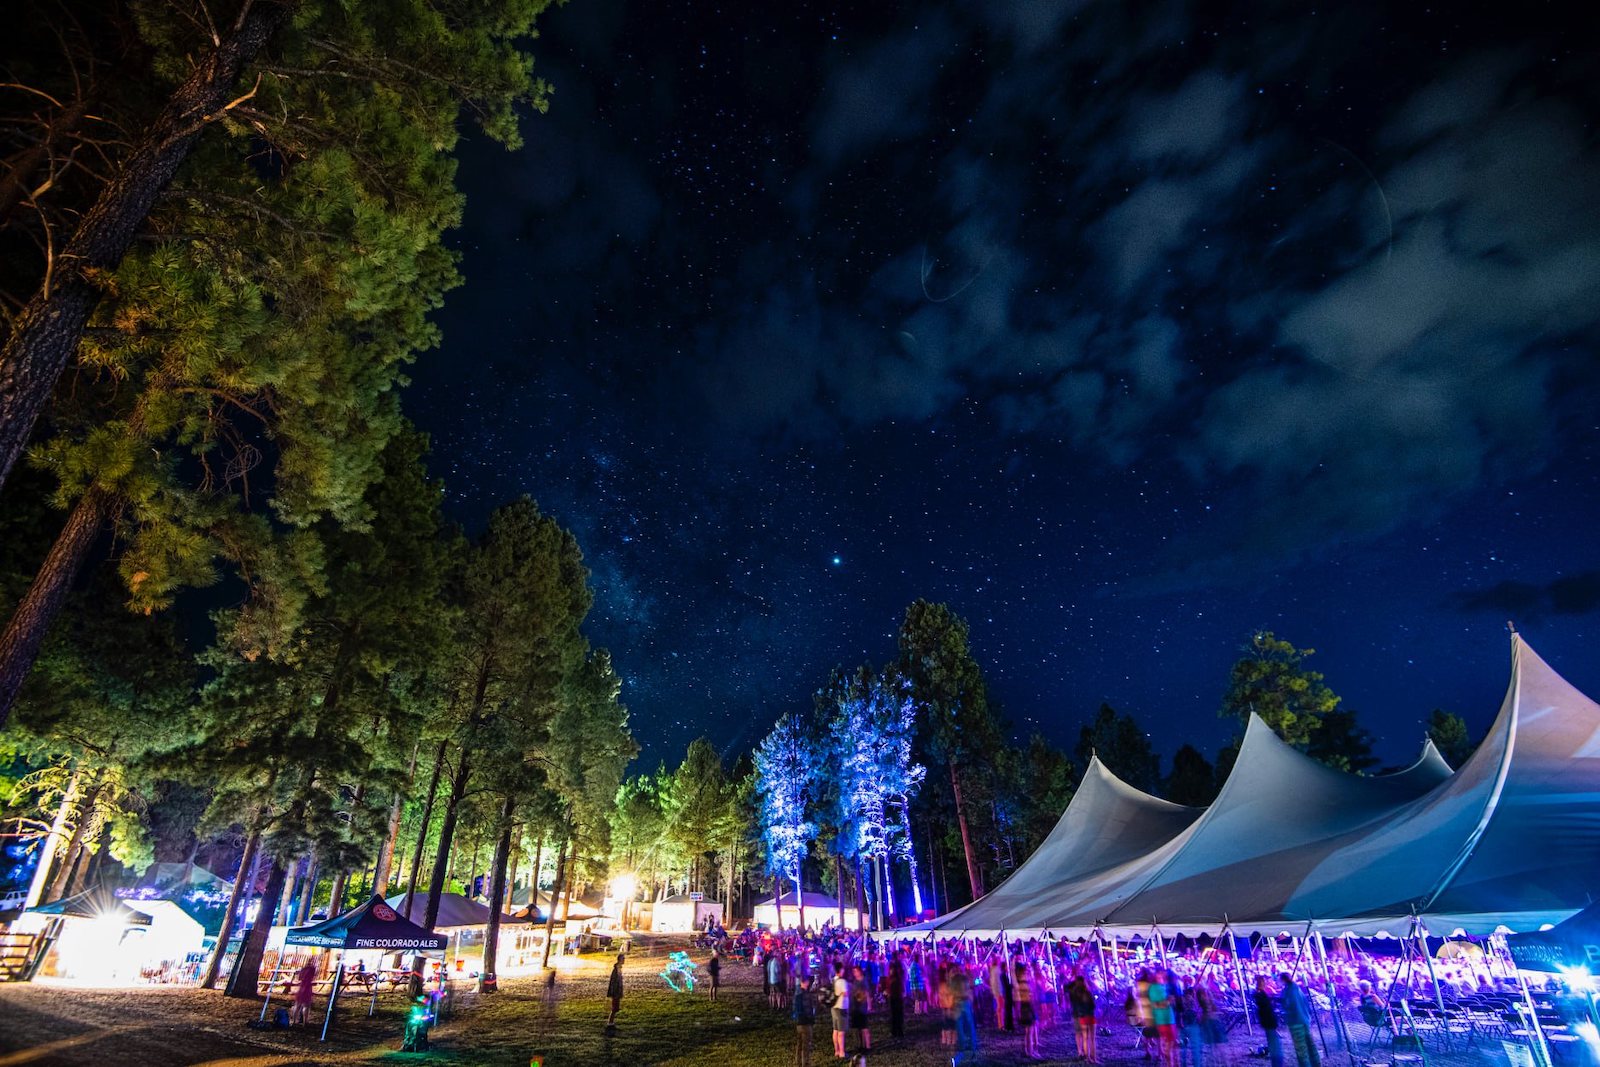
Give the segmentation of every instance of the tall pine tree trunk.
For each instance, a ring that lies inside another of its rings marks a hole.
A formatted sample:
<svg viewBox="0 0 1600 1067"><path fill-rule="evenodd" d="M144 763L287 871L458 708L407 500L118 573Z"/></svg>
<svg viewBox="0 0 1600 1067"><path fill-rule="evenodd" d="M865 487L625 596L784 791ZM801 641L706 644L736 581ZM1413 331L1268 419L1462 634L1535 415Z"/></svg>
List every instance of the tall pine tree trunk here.
<svg viewBox="0 0 1600 1067"><path fill-rule="evenodd" d="M41 844L29 890L25 898L24 909L32 908L40 902L50 879L51 866L57 857L66 825L77 799L82 772L75 768L64 791L50 828Z"/></svg>
<svg viewBox="0 0 1600 1067"><path fill-rule="evenodd" d="M214 950L209 960L201 986L206 989L215 988L222 960L225 955L239 916L243 897L247 894L246 881L253 866L261 835L261 820L258 816L249 834L230 896L227 910L223 918Z"/></svg>
<svg viewBox="0 0 1600 1067"><path fill-rule="evenodd" d="M553 939L554 927L557 909L563 887L568 845L570 837L570 822L561 840L546 921L542 966L548 968Z"/></svg>
<svg viewBox="0 0 1600 1067"><path fill-rule="evenodd" d="M773 880L773 899L775 911L777 931L781 934L784 929L783 918L781 908L781 874L775 871L772 876Z"/></svg>
<svg viewBox="0 0 1600 1067"><path fill-rule="evenodd" d="M348 883L349 871L342 868L335 872L330 889L330 904L328 910L328 919L336 917L343 912L343 903Z"/></svg>
<svg viewBox="0 0 1600 1067"><path fill-rule="evenodd" d="M845 901L844 868L841 855L835 854L835 861L836 887L838 912L838 926L842 931L845 927Z"/></svg>
<svg viewBox="0 0 1600 1067"><path fill-rule="evenodd" d="M431 820L435 799L448 744L448 740L441 740L433 766L427 796L421 818L416 845L412 857L403 909L403 917L410 919L423 854Z"/></svg>
<svg viewBox="0 0 1600 1067"><path fill-rule="evenodd" d="M86 323L103 290L106 276L116 269L159 195L189 155L200 133L226 111L241 74L297 6L292 0L262 0L241 5L239 17L210 51L197 57L184 81L173 90L162 109L141 132L126 157L120 161L55 260L44 281L13 320L10 336L0 350L0 487L25 450L37 420L80 341ZM10 705L0 698L0 709Z"/></svg>
<svg viewBox="0 0 1600 1067"><path fill-rule="evenodd" d="M317 854L313 851L306 859L307 869L301 889L298 916L302 922L310 922L314 910L315 890L321 874Z"/></svg>
<svg viewBox="0 0 1600 1067"><path fill-rule="evenodd" d="M972 844L959 772L956 763L953 759L948 762L955 805L972 897L974 901L984 895L984 889L981 874Z"/></svg>
<svg viewBox="0 0 1600 1067"><path fill-rule="evenodd" d="M864 934L867 928L867 917L868 905L860 855L858 853L853 860L854 881L856 892L856 905L858 913L858 932Z"/></svg>
<svg viewBox="0 0 1600 1067"><path fill-rule="evenodd" d="M414 781L420 747L420 743L414 746L408 770L405 786L396 791L392 801L384 839L374 868L373 893L379 896L385 896L390 881L403 811L404 797L409 791Z"/></svg>
<svg viewBox="0 0 1600 1067"><path fill-rule="evenodd" d="M60 611L75 579L106 523L121 506L112 496L92 488L80 497L23 597L14 610L0 638L0 727L4 726L25 680L36 659L49 628Z"/></svg>
<svg viewBox="0 0 1600 1067"><path fill-rule="evenodd" d="M84 794L81 802L77 806L77 817L74 821L74 827L65 852L63 862L59 865L46 893L46 900L57 900L65 894L82 855L86 832L100 793L104 786L104 778L97 776Z"/></svg>
<svg viewBox="0 0 1600 1067"><path fill-rule="evenodd" d="M459 806L465 795L470 771L469 751L463 746L458 756L450 793L447 799L440 831L440 837L434 867L431 873L428 898L422 924L427 929L432 930L436 924L449 863Z"/></svg>
<svg viewBox="0 0 1600 1067"><path fill-rule="evenodd" d="M513 825L512 830L513 836L509 854L509 860L506 879L506 890L507 896L506 907L509 913L511 905L510 897L514 895L521 864L522 844L520 829Z"/></svg>
<svg viewBox="0 0 1600 1067"><path fill-rule="evenodd" d="M274 857L266 886L262 893L255 921L249 929L225 991L227 996L253 1000L258 994L261 967L269 933L276 917L278 903L287 877L287 869L282 860Z"/></svg>
<svg viewBox="0 0 1600 1067"><path fill-rule="evenodd" d="M290 875L286 878L282 894L279 901L279 914L282 918L285 926L295 925L296 917L294 913L295 891L298 874L302 867L304 860L297 860L290 868Z"/></svg>
<svg viewBox="0 0 1600 1067"><path fill-rule="evenodd" d="M112 841L110 825L106 825L102 830L98 843L93 849L91 854L80 870L80 877L76 877L69 888L69 895L76 895L92 886L100 884L104 864L109 856Z"/></svg>
<svg viewBox="0 0 1600 1067"><path fill-rule="evenodd" d="M485 992L497 991L498 948L501 923L502 903L506 894L506 878L512 838L512 822L515 805L514 798L508 797L501 811L499 833L494 852L488 903L490 911L485 937L483 972L484 977L483 988Z"/></svg>
<svg viewBox="0 0 1600 1067"><path fill-rule="evenodd" d="M529 901L529 915L530 923L536 919L538 909L537 904L545 833L541 830L537 838L531 873Z"/></svg>

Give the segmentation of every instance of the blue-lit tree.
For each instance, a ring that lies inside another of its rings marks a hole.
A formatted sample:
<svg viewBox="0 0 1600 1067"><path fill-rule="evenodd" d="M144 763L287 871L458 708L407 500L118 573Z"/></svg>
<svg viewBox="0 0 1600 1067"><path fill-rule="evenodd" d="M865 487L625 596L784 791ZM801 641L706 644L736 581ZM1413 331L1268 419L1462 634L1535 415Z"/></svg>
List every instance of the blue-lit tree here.
<svg viewBox="0 0 1600 1067"><path fill-rule="evenodd" d="M808 803L814 791L817 759L802 718L795 714L785 714L753 753L760 821L768 868L776 881L786 876L793 881L801 927L805 925L801 865L810 843L816 834L815 824L808 819ZM782 927L781 898L776 901L778 926Z"/></svg>
<svg viewBox="0 0 1600 1067"><path fill-rule="evenodd" d="M860 873L863 861L883 876L884 890L874 895L879 906L886 901L891 914L895 911L891 876L886 867L892 855L901 854L910 858L914 901L919 912L921 904L907 809L926 772L912 758L915 706L907 686L892 672L877 673L864 666L852 675L836 674L823 696L828 753L824 764L831 779L829 793L834 809L831 820L839 829L842 852L856 866L858 886L866 884Z"/></svg>

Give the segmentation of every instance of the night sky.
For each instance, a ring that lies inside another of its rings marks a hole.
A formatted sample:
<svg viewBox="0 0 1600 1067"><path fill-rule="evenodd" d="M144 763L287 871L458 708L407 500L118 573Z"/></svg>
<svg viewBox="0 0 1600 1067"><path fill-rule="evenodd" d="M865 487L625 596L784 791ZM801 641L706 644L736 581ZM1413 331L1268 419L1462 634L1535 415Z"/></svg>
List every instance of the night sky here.
<svg viewBox="0 0 1600 1067"><path fill-rule="evenodd" d="M887 661L903 607L916 596L947 601L970 621L975 652L1020 737L1037 728L1065 748L1102 699L1138 716L1166 754L1188 739L1212 753L1232 729L1216 715L1229 664L1256 627L1318 649L1314 662L1397 762L1412 755L1435 705L1486 728L1506 684L1508 617L1567 678L1600 695L1600 358L1600 79L1594 78L1594 26L1549 5L1146 4L1027 0L833 6L575 0L549 17L536 52L556 95L517 154L474 141L462 152L464 284L438 315L446 341L417 365L407 404L433 441L452 515L476 532L491 508L524 491L577 532L593 572L592 641L614 650L647 769L704 733L731 757L810 696L832 666Z"/></svg>

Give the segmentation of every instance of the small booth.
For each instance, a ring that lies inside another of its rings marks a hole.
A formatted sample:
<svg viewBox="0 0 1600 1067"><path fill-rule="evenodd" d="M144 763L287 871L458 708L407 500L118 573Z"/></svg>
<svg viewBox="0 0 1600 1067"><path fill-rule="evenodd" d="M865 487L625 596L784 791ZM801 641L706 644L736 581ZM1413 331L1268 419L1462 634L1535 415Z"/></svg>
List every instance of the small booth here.
<svg viewBox="0 0 1600 1067"><path fill-rule="evenodd" d="M841 905L836 899L826 894L806 891L799 899L804 903L806 927L817 929L831 921L836 927L841 921ZM780 898L782 925L785 929L795 929L801 925L801 916L795 893L791 891ZM757 926L777 927L780 913L769 898L755 903L753 910L753 923ZM858 929L860 915L854 906L843 906L843 925L846 930Z"/></svg>
<svg viewBox="0 0 1600 1067"><path fill-rule="evenodd" d="M720 924L723 919L723 903L704 900L697 894L677 894L655 902L652 909L650 929L654 932L667 933L697 932L704 929L708 918Z"/></svg>
<svg viewBox="0 0 1600 1067"><path fill-rule="evenodd" d="M490 909L460 893L441 893L434 929L450 938L446 955L446 967L457 977L475 976L485 971L484 952ZM502 912L500 919L501 924L497 966L491 970L497 974L509 974L527 970L537 965L543 949L543 926L530 927L527 918ZM411 902L410 916L417 921L425 915L430 895L425 893L395 895L387 901L395 910L404 913L408 897Z"/></svg>
<svg viewBox="0 0 1600 1067"><path fill-rule="evenodd" d="M144 949L142 937L152 923L148 916L132 909L105 887L98 887L26 910L13 924L15 932L38 935L48 946L38 974L110 986L137 980Z"/></svg>
<svg viewBox="0 0 1600 1067"><path fill-rule="evenodd" d="M326 1040L335 1004L341 995L371 996L368 1014L373 1014L380 991L409 988L412 973L408 967L385 970L381 964L387 955L443 955L449 940L446 935L429 931L403 918L380 897L374 896L368 902L336 917L305 926L289 928L285 935L285 951L274 965L260 1019L265 1021L274 991L289 992L280 986L290 949L298 947L339 952L327 985L328 1004L321 1037Z"/></svg>

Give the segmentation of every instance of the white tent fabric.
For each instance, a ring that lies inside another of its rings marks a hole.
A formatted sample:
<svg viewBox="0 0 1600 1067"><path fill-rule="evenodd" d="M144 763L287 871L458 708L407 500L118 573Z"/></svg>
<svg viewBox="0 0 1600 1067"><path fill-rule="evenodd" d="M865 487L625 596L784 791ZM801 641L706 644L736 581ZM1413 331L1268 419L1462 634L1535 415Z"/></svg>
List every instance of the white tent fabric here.
<svg viewBox="0 0 1600 1067"><path fill-rule="evenodd" d="M1216 802L1169 838L1107 866L1076 860L1072 847L1083 835L1064 833L1077 798L1039 853L1051 849L1035 870L1033 858L993 892L962 911L924 925L945 934L1102 933L1304 931L1406 934L1418 915L1436 932L1488 933L1503 925L1518 929L1561 920L1586 904L1600 881L1600 707L1566 683L1514 635L1512 677L1500 714L1477 752L1453 775L1430 745L1414 766L1392 776L1364 777L1331 770L1282 743L1260 719L1250 721L1235 767ZM1090 812L1100 789L1098 776L1086 775Z"/></svg>
<svg viewBox="0 0 1600 1067"><path fill-rule="evenodd" d="M1178 805L1144 793L1120 780L1096 757L1091 760L1079 788L1051 833L1005 882L973 904L919 927L923 931L940 928L946 931L1015 929L1018 922L1026 922L1040 902L1064 893L1074 881L1134 859L1167 843L1199 817L1203 809Z"/></svg>

